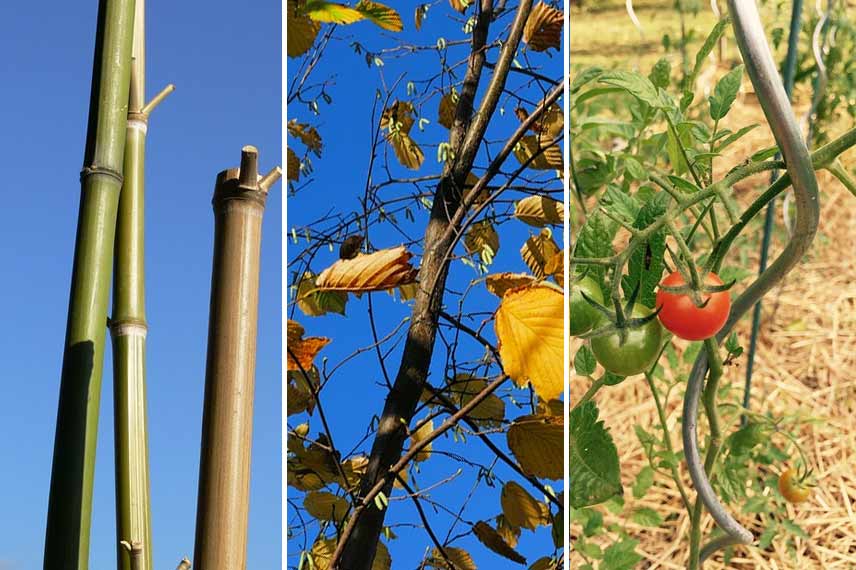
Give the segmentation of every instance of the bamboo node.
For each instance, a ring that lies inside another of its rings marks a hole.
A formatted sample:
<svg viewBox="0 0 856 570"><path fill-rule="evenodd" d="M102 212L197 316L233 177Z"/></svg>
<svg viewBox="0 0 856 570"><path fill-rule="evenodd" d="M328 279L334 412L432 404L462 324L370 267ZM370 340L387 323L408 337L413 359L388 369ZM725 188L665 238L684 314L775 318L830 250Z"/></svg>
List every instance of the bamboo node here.
<svg viewBox="0 0 856 570"><path fill-rule="evenodd" d="M81 183L91 176L106 176L118 181L120 185L124 182L123 174L122 173L112 169L95 165L87 166L81 170L80 177Z"/></svg>

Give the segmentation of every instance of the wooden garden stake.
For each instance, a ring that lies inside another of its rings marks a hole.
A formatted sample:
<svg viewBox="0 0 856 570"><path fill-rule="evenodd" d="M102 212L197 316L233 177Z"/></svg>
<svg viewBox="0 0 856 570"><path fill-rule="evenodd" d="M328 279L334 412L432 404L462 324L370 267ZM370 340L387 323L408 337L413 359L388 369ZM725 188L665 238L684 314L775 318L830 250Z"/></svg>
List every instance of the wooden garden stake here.
<svg viewBox="0 0 856 570"><path fill-rule="evenodd" d="M87 136L81 180L81 199L75 245L52 469L45 544L44 570L84 570L88 568L94 469L105 338L117 210L122 179L135 5L134 0L100 0L99 5Z"/></svg>
<svg viewBox="0 0 856 570"><path fill-rule="evenodd" d="M119 548L118 570L152 570L152 548L146 406L146 379L145 374L147 326L145 312L144 265L144 180L145 142L149 115L155 106L175 88L170 84L146 105L145 98L145 0L137 0L135 20L124 163L124 183L120 194L116 227L113 293L113 309L110 327L113 349L115 458L117 515L116 533L119 544L133 544L137 549Z"/></svg>
<svg viewBox="0 0 856 570"><path fill-rule="evenodd" d="M199 483L194 564L198 570L243 570L246 566L246 550L249 498L250 466L260 261L261 225L268 190L282 175L278 166L261 179L258 174L258 151L252 145L242 148L241 168L224 170L217 177L213 200L215 219L214 246Z"/></svg>

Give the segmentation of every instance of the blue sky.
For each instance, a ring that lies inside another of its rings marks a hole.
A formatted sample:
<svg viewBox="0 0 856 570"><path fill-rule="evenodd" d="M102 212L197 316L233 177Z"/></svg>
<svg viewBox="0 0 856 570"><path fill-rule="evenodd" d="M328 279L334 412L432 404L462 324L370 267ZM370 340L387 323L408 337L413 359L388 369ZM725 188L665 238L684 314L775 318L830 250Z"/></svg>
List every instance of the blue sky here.
<svg viewBox="0 0 856 570"><path fill-rule="evenodd" d="M358 56L350 45L355 40L374 53L396 45L399 38L407 43L430 47L442 36L448 43L466 38L458 15L444 2L433 4L420 32L414 29L412 8L401 9L405 30L400 35L382 32L367 22L338 28L331 44L312 76L314 81L333 80L327 91L333 100L331 104L320 103L320 115L314 117L305 104L293 103L288 110L288 117L317 125L325 144L321 159L313 157L311 182L287 199L287 228L303 235L303 226L332 211L346 213L361 211L359 200L363 194L371 142L372 102L383 78L388 86L405 73L393 98L408 99L406 85L409 80L418 81L438 72L436 50L419 51L419 55L396 58L383 54L383 67L367 67L364 54ZM366 454L372 441L359 445L372 416L381 412L386 391L375 354L371 351L356 357L334 375L325 389L323 401L337 447L346 452L354 447ZM361 299L350 296L346 316L305 317L298 309L292 316L306 327L306 335L331 337L334 341L321 352L331 367L358 348L372 344L366 295ZM411 501L393 500L386 524L393 524L398 538L388 543L395 569L414 569L431 543L424 530L403 525L420 522ZM422 133L415 125L410 134L424 149L425 161L418 173L402 169L389 150L389 170L396 178L440 173L435 144L446 140L449 132L437 124L438 97L433 97L417 115L430 121ZM512 219L502 226L500 250L490 271L527 271L518 251L528 235L538 231ZM384 336L410 314L410 306L384 293L375 293L373 303L379 336ZM475 470L467 468L457 479L432 491L430 497L453 508L459 507L475 481ZM462 517L471 523L500 514L498 489L478 491ZM471 534L451 544L469 550L479 568L505 568L520 567L485 549ZM473 436L463 445L443 436L433 449L464 454L475 462L489 463L493 455ZM460 464L436 456L423 464L416 480L424 488L452 475ZM549 530L543 527L536 533L524 531L518 550L531 561L553 551ZM513 112L516 103L503 97L500 102L506 113L495 118L487 137L500 144L518 124ZM558 79L562 74L562 53L551 50L552 58L544 54L529 54L529 61L544 74ZM469 313L495 311L499 301L478 285L464 304ZM397 214L402 226L412 238L421 238L428 213L413 202L410 206L416 222L407 222L403 213ZM374 226L369 236L377 249L401 244L403 236L386 226ZM479 275L470 267L455 261L449 286L460 291ZM442 382L445 351L438 339L430 381L436 386ZM442 540L452 520L448 514L428 508L428 515ZM316 273L334 261L338 254L323 247L312 267ZM474 343L464 340L458 356L463 360L478 359L483 351ZM386 188L382 196L390 198L417 191L414 185L395 185ZM303 538L289 542L288 568L296 567ZM527 392L507 387L500 391L510 411L512 396L523 401ZM373 173L375 182L386 180L383 147ZM287 259L292 259L307 246L302 237L297 244L287 242ZM521 479L501 464L495 470L500 482ZM386 364L394 377L401 353L399 342ZM449 63L466 58L466 46L449 49ZM546 186L560 191L562 181L543 173L540 180L553 180ZM289 487L288 498L301 505L303 494ZM316 436L321 426L316 416L310 419L311 435ZM303 413L289 418L291 427L308 420ZM492 29L492 38L510 21L507 16ZM287 59L289 74L296 73L298 60ZM451 534L467 533L469 526L458 524ZM484 329L487 338L495 339L492 322ZM447 297L450 310L457 312L457 298ZM508 85L520 86L522 77L514 74ZM505 436L501 434L491 437L505 449ZM512 156L504 171L512 171L518 164ZM562 481L544 481L560 491ZM561 228L555 228L554 237L561 244ZM433 184L425 184L420 191L433 191ZM476 325L490 315L484 314L473 321ZM520 199L524 194L511 193L508 198ZM489 71L485 70L482 85L488 81ZM521 414L521 410L508 412L511 417ZM496 61L495 49L487 60ZM496 211L507 212L507 203ZM476 163L485 165L484 155ZM561 191L553 197L562 200ZM539 495L524 482L529 491Z"/></svg>
<svg viewBox="0 0 856 570"><path fill-rule="evenodd" d="M263 171L281 162L281 16L279 0L236 3L232 0L148 1L148 96L172 81L178 88L153 114L148 135L146 229L149 409L155 567L170 568L193 550L213 231L211 199L216 172L238 165L242 145L257 145ZM89 94L97 1L11 4L4 7L0 28L0 67L3 77L0 164L7 175L7 204L0 230L0 255L5 269L0 288L5 326L0 329L0 377L5 388L0 403L0 490L0 568L27 570L41 567L58 392L78 203ZM281 185L272 190L264 222L248 568L278 568L281 560L281 312ZM101 402L90 567L96 570L115 568L111 363L108 351ZM254 78L239 84L237 77Z"/></svg>

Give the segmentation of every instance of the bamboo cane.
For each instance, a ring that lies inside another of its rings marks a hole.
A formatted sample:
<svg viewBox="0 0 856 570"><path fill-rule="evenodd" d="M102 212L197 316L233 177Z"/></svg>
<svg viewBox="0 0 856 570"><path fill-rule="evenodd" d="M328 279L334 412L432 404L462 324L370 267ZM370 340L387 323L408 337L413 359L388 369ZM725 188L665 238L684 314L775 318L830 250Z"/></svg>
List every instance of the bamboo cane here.
<svg viewBox="0 0 856 570"><path fill-rule="evenodd" d="M122 178L135 0L100 0L99 5L87 137L81 181L81 197L75 246L61 380L46 530L44 565L45 570L88 569L92 497L107 311L117 209Z"/></svg>
<svg viewBox="0 0 856 570"><path fill-rule="evenodd" d="M133 544L138 549L118 548L118 570L152 570L152 549L146 407L146 382L145 371L147 326L145 313L144 264L144 175L145 143L149 114L164 97L175 89L170 84L149 103L145 105L145 0L137 0L136 4L124 165L124 184L120 195L116 225L113 294L113 310L110 328L113 347L114 391L114 417L117 518L116 531L119 544Z"/></svg>
<svg viewBox="0 0 856 570"><path fill-rule="evenodd" d="M282 175L278 166L261 179L258 174L258 152L253 146L242 148L241 167L222 171L217 177L213 200L215 219L214 246L204 404L194 563L196 570L243 570L246 566L246 549L249 503L250 464L260 258L261 224L268 190Z"/></svg>

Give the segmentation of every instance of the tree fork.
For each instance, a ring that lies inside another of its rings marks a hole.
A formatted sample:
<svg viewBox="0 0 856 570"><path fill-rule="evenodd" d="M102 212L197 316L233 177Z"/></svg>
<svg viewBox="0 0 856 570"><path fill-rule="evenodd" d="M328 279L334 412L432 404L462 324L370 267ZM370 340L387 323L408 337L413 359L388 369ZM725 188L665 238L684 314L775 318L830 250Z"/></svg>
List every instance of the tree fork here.
<svg viewBox="0 0 856 570"><path fill-rule="evenodd" d="M252 145L242 148L240 169L229 169L218 173L212 202L215 215L214 246L199 483L194 560L197 570L243 570L246 566L246 552L249 503L250 465L257 324L262 219L268 190L282 175L278 166L262 178L258 173L258 151Z"/></svg>
<svg viewBox="0 0 856 570"><path fill-rule="evenodd" d="M532 0L521 0L508 39L504 44L492 78L478 111L473 115L474 102L486 56L485 48L493 12L493 0L482 0L473 33L472 47L450 135L450 142L455 158L445 168L437 189L424 238L425 250L419 270L420 287L417 292L399 369L392 389L386 400L370 455L366 473L361 482L360 495L365 496L381 481L400 457L407 434L406 426L410 424L428 375L439 320L449 263L446 253L456 232L449 231L453 217L461 205L463 187L503 88L532 5ZM331 568L339 570L369 570L374 559L386 512L373 504L362 510L351 534L341 539L330 562ZM395 478L387 478L382 492L389 495Z"/></svg>

